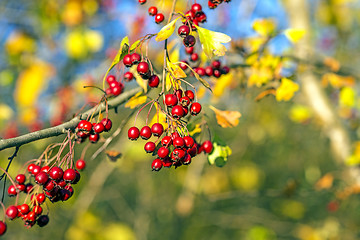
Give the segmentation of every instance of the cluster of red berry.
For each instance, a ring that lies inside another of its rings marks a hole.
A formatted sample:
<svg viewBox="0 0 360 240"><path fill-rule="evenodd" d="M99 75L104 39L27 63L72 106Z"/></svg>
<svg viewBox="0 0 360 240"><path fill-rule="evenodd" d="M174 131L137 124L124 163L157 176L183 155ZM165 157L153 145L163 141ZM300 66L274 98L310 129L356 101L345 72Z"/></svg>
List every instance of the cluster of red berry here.
<svg viewBox="0 0 360 240"><path fill-rule="evenodd" d="M209 0L208 3L208 7L211 9L215 9L219 5L224 2L228 3L232 0Z"/></svg>
<svg viewBox="0 0 360 240"><path fill-rule="evenodd" d="M116 81L116 80L115 76L111 75L109 75L106 80L109 86L110 87L106 89L106 95L111 96L111 95L116 96L120 95L123 92L124 88L124 84L121 82Z"/></svg>
<svg viewBox="0 0 360 240"><path fill-rule="evenodd" d="M92 123L86 120L81 120L78 125L76 129L76 139L79 143L83 142L88 137L90 142L94 143L98 142L100 136L99 134L103 132L108 132L112 127L112 122L111 120L107 118L103 118L101 121L96 123Z"/></svg>
<svg viewBox="0 0 360 240"><path fill-rule="evenodd" d="M164 15L162 13L158 13L158 11L157 7L153 6L151 6L150 8L149 6L148 12L150 16L155 16L155 23L159 24L164 21ZM141 5L145 4L147 0L138 0Z"/></svg>
<svg viewBox="0 0 360 240"><path fill-rule="evenodd" d="M130 67L134 65L137 65L137 71L138 73L143 79L148 80L148 83L150 87L154 88L158 87L160 81L159 77L155 74L153 74L152 69L151 70L147 59L142 60L140 55L137 53L131 53L133 54L128 54L124 56L123 60L123 64L127 67Z"/></svg>

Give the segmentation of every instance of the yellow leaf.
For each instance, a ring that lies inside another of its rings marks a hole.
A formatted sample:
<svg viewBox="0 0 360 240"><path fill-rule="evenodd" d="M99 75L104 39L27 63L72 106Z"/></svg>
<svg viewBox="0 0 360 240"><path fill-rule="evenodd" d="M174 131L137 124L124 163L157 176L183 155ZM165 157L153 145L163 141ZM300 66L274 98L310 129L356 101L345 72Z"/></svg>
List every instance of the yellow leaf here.
<svg viewBox="0 0 360 240"><path fill-rule="evenodd" d="M225 55L226 49L224 45L221 44L223 43L227 43L231 41L231 39L228 35L218 32L211 31L207 29L199 27L195 25L197 29L199 36L200 41L205 54L210 58L211 58L215 55L216 56L221 56Z"/></svg>
<svg viewBox="0 0 360 240"><path fill-rule="evenodd" d="M14 114L14 112L8 105L4 104L0 104L0 120L8 120L12 118Z"/></svg>
<svg viewBox="0 0 360 240"><path fill-rule="evenodd" d="M138 93L129 99L128 101L125 105L125 107L127 107L131 109L133 109L142 104L146 102L147 98L147 96L141 96L142 92L138 92Z"/></svg>
<svg viewBox="0 0 360 240"><path fill-rule="evenodd" d="M136 68L136 66L135 65L130 68L130 72L132 72L138 85L144 89L144 93L147 93L148 83L147 85L147 80L144 80L137 71Z"/></svg>
<svg viewBox="0 0 360 240"><path fill-rule="evenodd" d="M290 28L291 29L286 29L284 32L285 35L288 39L290 41L293 43L296 43L303 38L306 32L304 29L300 29Z"/></svg>
<svg viewBox="0 0 360 240"><path fill-rule="evenodd" d="M178 78L185 78L187 75L185 73L178 65L174 64L171 62L167 60L167 66L169 70L173 76L173 77Z"/></svg>
<svg viewBox="0 0 360 240"><path fill-rule="evenodd" d="M212 106L210 106L210 110L211 109L215 112L217 121L220 126L224 128L237 126L239 122L239 118L241 117L241 113L237 111L225 111L219 110Z"/></svg>
<svg viewBox="0 0 360 240"><path fill-rule="evenodd" d="M155 113L149 125L150 126L151 126L155 123L161 123L163 126L165 131L168 127L167 121L166 114L164 113L160 110L159 109L156 103L155 105L154 103L157 113Z"/></svg>
<svg viewBox="0 0 360 240"><path fill-rule="evenodd" d="M295 92L299 90L299 85L291 80L286 78L282 78L280 87L276 90L276 100L279 101L288 101L293 97Z"/></svg>
<svg viewBox="0 0 360 240"><path fill-rule="evenodd" d="M335 72L339 71L341 66L340 62L335 59L331 57L326 57L324 60L324 65L325 65L330 68L331 71Z"/></svg>
<svg viewBox="0 0 360 240"><path fill-rule="evenodd" d="M299 123L306 123L312 117L312 113L310 109L306 106L300 105L296 105L292 107L289 114L289 118L293 121Z"/></svg>
<svg viewBox="0 0 360 240"><path fill-rule="evenodd" d="M265 97L271 94L275 95L276 94L276 90L272 88L268 89L264 91L259 94L258 95L255 99L255 101L259 101Z"/></svg>
<svg viewBox="0 0 360 240"><path fill-rule="evenodd" d="M353 88L347 87L343 87L340 92L339 101L341 106L349 107L353 107L355 104L356 93L355 92Z"/></svg>
<svg viewBox="0 0 360 240"><path fill-rule="evenodd" d="M191 131L189 131L189 135L192 136L196 134L196 133L200 133L201 131L201 126L200 128L201 125L200 124L196 124L194 129Z"/></svg>
<svg viewBox="0 0 360 240"><path fill-rule="evenodd" d="M323 177L319 179L315 185L315 189L319 191L319 190L328 189L332 187L334 178L332 174L328 173L327 174L323 176Z"/></svg>
<svg viewBox="0 0 360 240"><path fill-rule="evenodd" d="M175 24L180 17L179 17L175 19L168 24L166 25L160 30L155 39L157 41L162 41L168 39L173 33L175 29Z"/></svg>
<svg viewBox="0 0 360 240"><path fill-rule="evenodd" d="M214 87L212 88L214 89L213 94L216 97L220 97L223 95L226 88L227 87L231 84L233 80L233 75L231 71L230 73L222 75L221 76L216 82Z"/></svg>
<svg viewBox="0 0 360 240"><path fill-rule="evenodd" d="M276 25L273 19L256 19L253 24L253 28L259 35L264 36L269 36L273 34L275 30L276 26Z"/></svg>
<svg viewBox="0 0 360 240"><path fill-rule="evenodd" d="M137 48L140 44L140 40L138 40L134 42L130 47L130 51L132 51Z"/></svg>
<svg viewBox="0 0 360 240"><path fill-rule="evenodd" d="M103 46L104 41L102 33L99 31L92 30L88 30L85 32L84 39L89 50L93 52L97 52L101 50Z"/></svg>
<svg viewBox="0 0 360 240"><path fill-rule="evenodd" d="M329 82L331 86L335 88L340 88L345 86L350 87L355 85L355 78L351 76L341 76L334 73L326 73L328 74L324 74L322 78L322 84L325 88Z"/></svg>

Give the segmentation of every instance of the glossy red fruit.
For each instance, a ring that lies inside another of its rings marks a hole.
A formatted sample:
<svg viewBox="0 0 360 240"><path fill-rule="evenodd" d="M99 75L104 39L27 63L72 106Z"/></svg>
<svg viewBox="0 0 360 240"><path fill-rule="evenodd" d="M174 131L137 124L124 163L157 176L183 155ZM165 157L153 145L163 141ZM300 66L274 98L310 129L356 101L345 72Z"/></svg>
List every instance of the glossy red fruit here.
<svg viewBox="0 0 360 240"><path fill-rule="evenodd" d="M137 53L132 53L131 56L131 60L133 65L140 63L141 59L141 55Z"/></svg>
<svg viewBox="0 0 360 240"><path fill-rule="evenodd" d="M26 180L26 178L24 174L18 174L15 179L17 183L21 184L25 184L24 183Z"/></svg>
<svg viewBox="0 0 360 240"><path fill-rule="evenodd" d="M41 168L41 172L46 172L46 173L50 170L50 166L44 166Z"/></svg>
<svg viewBox="0 0 360 240"><path fill-rule="evenodd" d="M101 123L96 123L93 127L94 132L96 133L100 133L104 131L105 129L104 125Z"/></svg>
<svg viewBox="0 0 360 240"><path fill-rule="evenodd" d="M175 96L177 95L171 94L166 94L165 97L165 103L168 107L172 107L176 105L177 105L178 101L177 97Z"/></svg>
<svg viewBox="0 0 360 240"><path fill-rule="evenodd" d="M158 137L162 135L164 130L163 125L159 123L154 123L151 128L151 131L154 136Z"/></svg>
<svg viewBox="0 0 360 240"><path fill-rule="evenodd" d="M193 101L195 97L195 95L193 91L189 90L185 91L185 94L183 94L191 100L189 101Z"/></svg>
<svg viewBox="0 0 360 240"><path fill-rule="evenodd" d="M183 60L179 63L179 67L183 70L186 70L188 67L188 62L184 60Z"/></svg>
<svg viewBox="0 0 360 240"><path fill-rule="evenodd" d="M202 6L200 4L196 3L191 6L191 11L195 13L195 14L201 12L202 10Z"/></svg>
<svg viewBox="0 0 360 240"><path fill-rule="evenodd" d="M185 52L190 55L194 53L194 47L185 47Z"/></svg>
<svg viewBox="0 0 360 240"><path fill-rule="evenodd" d="M33 168L33 169L31 173L34 177L35 176L40 172L41 172L41 167L37 165L36 164Z"/></svg>
<svg viewBox="0 0 360 240"><path fill-rule="evenodd" d="M16 188L21 192L25 191L26 187L24 184L19 184L15 186L17 187Z"/></svg>
<svg viewBox="0 0 360 240"><path fill-rule="evenodd" d="M52 167L48 173L50 178L54 180L58 180L62 178L64 172L63 171L60 167L55 166L53 167Z"/></svg>
<svg viewBox="0 0 360 240"><path fill-rule="evenodd" d="M162 167L162 163L161 159L157 159L153 160L153 161L151 165L152 170L155 171L159 171Z"/></svg>
<svg viewBox="0 0 360 240"><path fill-rule="evenodd" d="M33 188L33 185L30 183L29 183L25 185L25 190L24 191L25 193L29 193Z"/></svg>
<svg viewBox="0 0 360 240"><path fill-rule="evenodd" d="M101 121L101 122L104 126L105 129L103 130L106 132L110 131L112 127L112 122L111 120L107 118L103 118Z"/></svg>
<svg viewBox="0 0 360 240"><path fill-rule="evenodd" d="M9 206L6 211L6 216L11 220L15 219L18 215L18 211L19 212L17 207L13 205L11 206Z"/></svg>
<svg viewBox="0 0 360 240"><path fill-rule="evenodd" d="M187 96L185 96L181 98L179 102L180 105L184 107L186 107L190 105L191 101Z"/></svg>
<svg viewBox="0 0 360 240"><path fill-rule="evenodd" d="M142 139L147 140L151 137L152 133L151 128L148 126L144 126L140 131L140 135Z"/></svg>
<svg viewBox="0 0 360 240"><path fill-rule="evenodd" d="M164 136L161 141L162 146L167 147L171 144L172 144L172 140L170 136Z"/></svg>
<svg viewBox="0 0 360 240"><path fill-rule="evenodd" d="M116 82L116 77L113 75L108 75L106 79L106 80L109 85L114 82Z"/></svg>
<svg viewBox="0 0 360 240"><path fill-rule="evenodd" d="M36 165L33 163L32 163L28 165L27 169L30 174L32 174L33 170Z"/></svg>
<svg viewBox="0 0 360 240"><path fill-rule="evenodd" d="M184 38L190 34L190 27L186 25L183 25L179 27L178 30L178 35L183 38Z"/></svg>
<svg viewBox="0 0 360 240"><path fill-rule="evenodd" d="M182 164L187 165L189 165L191 162L191 156L188 154L186 154L184 158L182 160Z"/></svg>
<svg viewBox="0 0 360 240"><path fill-rule="evenodd" d="M90 132L92 128L92 124L88 121L84 120L81 120L78 125L78 128L83 131Z"/></svg>
<svg viewBox="0 0 360 240"><path fill-rule="evenodd" d="M212 0L209 0L208 3L208 7L211 9L215 9L217 6L217 4L213 3Z"/></svg>
<svg viewBox="0 0 360 240"><path fill-rule="evenodd" d="M150 141L151 142L147 142L144 146L144 150L148 153L150 153L154 152L154 151L156 147L155 143Z"/></svg>
<svg viewBox="0 0 360 240"><path fill-rule="evenodd" d="M27 205L29 204L25 204L25 203L21 205L20 204L19 211L23 214L27 214L30 210L29 206Z"/></svg>
<svg viewBox="0 0 360 240"><path fill-rule="evenodd" d="M183 91L181 89L177 89L174 93L176 96L179 101L181 99L183 95Z"/></svg>
<svg viewBox="0 0 360 240"><path fill-rule="evenodd" d="M75 170L76 176L75 180L71 183L73 184L77 184L81 178L81 176L78 170Z"/></svg>
<svg viewBox="0 0 360 240"><path fill-rule="evenodd" d="M186 12L185 15L187 19L192 21L195 17L195 12L194 12L190 10Z"/></svg>
<svg viewBox="0 0 360 240"><path fill-rule="evenodd" d="M41 204L45 202L46 198L46 197L44 193L40 193L36 195L36 199L38 204Z"/></svg>
<svg viewBox="0 0 360 240"><path fill-rule="evenodd" d="M147 62L140 62L137 67L137 72L140 74L144 75L148 73L149 71L149 66Z"/></svg>
<svg viewBox="0 0 360 240"><path fill-rule="evenodd" d="M182 107L184 111L184 118L188 113L188 107L184 106L182 106Z"/></svg>
<svg viewBox="0 0 360 240"><path fill-rule="evenodd" d="M191 26L193 31L197 31L196 27L194 26L199 26L199 24L197 20L195 18L193 21L192 19L192 23Z"/></svg>
<svg viewBox="0 0 360 240"><path fill-rule="evenodd" d="M6 233L7 227L6 223L2 221L0 221L0 236L4 235Z"/></svg>
<svg viewBox="0 0 360 240"><path fill-rule="evenodd" d="M128 54L124 56L123 60L123 64L127 67L131 67L132 65L131 54Z"/></svg>
<svg viewBox="0 0 360 240"><path fill-rule="evenodd" d="M169 149L165 147L160 147L158 150L157 155L158 153L159 158L162 158L163 159L169 155Z"/></svg>
<svg viewBox="0 0 360 240"><path fill-rule="evenodd" d="M138 0L138 1L141 5L145 4L147 0Z"/></svg>
<svg viewBox="0 0 360 240"><path fill-rule="evenodd" d="M191 47L195 45L196 41L195 37L191 35L186 36L183 40L183 43L185 47Z"/></svg>
<svg viewBox="0 0 360 240"><path fill-rule="evenodd" d="M171 159L176 162L179 161L180 161L185 158L186 152L182 149L177 148L173 150L171 154Z"/></svg>
<svg viewBox="0 0 360 240"><path fill-rule="evenodd" d="M173 107L171 112L172 116L176 119L179 119L183 117L185 113L183 108L181 107L183 106L177 105Z"/></svg>
<svg viewBox="0 0 360 240"><path fill-rule="evenodd" d="M80 159L76 161L76 167L78 170L82 170L85 169L86 165L86 162L82 159Z"/></svg>
<svg viewBox="0 0 360 240"><path fill-rule="evenodd" d="M89 137L89 141L92 143L97 143L99 139L99 134L97 133L93 133L95 134L90 134Z"/></svg>
<svg viewBox="0 0 360 240"><path fill-rule="evenodd" d="M116 96L120 95L123 91L124 89L124 87L122 83L119 83L118 85L112 88L111 89L113 95Z"/></svg>
<svg viewBox="0 0 360 240"><path fill-rule="evenodd" d="M193 138L190 136L186 136L183 138L185 146L188 148L192 148L195 142Z"/></svg>
<svg viewBox="0 0 360 240"><path fill-rule="evenodd" d="M44 185L44 190L49 191L55 190L54 189L56 185L55 181L53 180L49 181Z"/></svg>
<svg viewBox="0 0 360 240"><path fill-rule="evenodd" d="M155 21L158 25L159 24L164 21L164 15L161 13L157 13L155 16Z"/></svg>
<svg viewBox="0 0 360 240"><path fill-rule="evenodd" d="M212 65L215 69L219 69L221 66L221 62L219 60L215 60L211 63Z"/></svg>
<svg viewBox="0 0 360 240"><path fill-rule="evenodd" d="M128 82L132 80L134 76L133 75L131 72L126 72L124 75L125 82L126 81Z"/></svg>
<svg viewBox="0 0 360 240"><path fill-rule="evenodd" d="M171 135L171 139L173 140L177 137L181 137L180 136L178 132L173 132Z"/></svg>
<svg viewBox="0 0 360 240"><path fill-rule="evenodd" d="M205 66L205 74L208 76L212 76L213 74L213 68L211 66L207 66L206 68Z"/></svg>
<svg viewBox="0 0 360 240"><path fill-rule="evenodd" d="M200 76L205 76L205 69L201 67L198 67L193 70Z"/></svg>
<svg viewBox="0 0 360 240"><path fill-rule="evenodd" d="M168 168L172 166L172 162L168 156L167 158L163 159L162 162L163 167L167 167Z"/></svg>
<svg viewBox="0 0 360 240"><path fill-rule="evenodd" d="M76 177L76 173L75 170L70 168L70 169L65 170L63 177L64 180L68 182L70 182L74 181Z"/></svg>
<svg viewBox="0 0 360 240"><path fill-rule="evenodd" d="M49 179L49 175L45 172L39 172L35 177L35 182L40 185L44 185L48 180Z"/></svg>
<svg viewBox="0 0 360 240"><path fill-rule="evenodd" d="M204 141L202 145L201 145L204 151L209 154L210 153L213 151L213 145L211 141L207 140L208 141Z"/></svg>
<svg viewBox="0 0 360 240"><path fill-rule="evenodd" d="M219 78L221 75L221 71L219 69L215 69L213 72L213 76L217 78Z"/></svg>
<svg viewBox="0 0 360 240"><path fill-rule="evenodd" d="M61 180L56 181L56 185L61 188L64 188L67 184L67 182L63 179L59 179Z"/></svg>
<svg viewBox="0 0 360 240"><path fill-rule="evenodd" d="M199 55L197 53L193 53L192 55L191 53L190 60L194 62L198 60L199 59Z"/></svg>
<svg viewBox="0 0 360 240"><path fill-rule="evenodd" d="M195 116L201 112L202 107L200 103L196 102L195 102L191 104L190 109L191 115Z"/></svg>
<svg viewBox="0 0 360 240"><path fill-rule="evenodd" d="M207 21L207 17L205 13L203 12L199 13L196 17L196 20L201 23L205 23Z"/></svg>
<svg viewBox="0 0 360 240"><path fill-rule="evenodd" d="M148 12L150 16L155 16L157 13L158 12L157 7L153 6L151 6L150 8L149 6Z"/></svg>
<svg viewBox="0 0 360 240"><path fill-rule="evenodd" d="M140 132L138 128L134 126L130 128L129 127L128 134L128 138L131 140L137 140L139 138L140 134Z"/></svg>
<svg viewBox="0 0 360 240"><path fill-rule="evenodd" d="M187 153L192 157L196 156L197 154L197 144L194 144L192 147L187 150Z"/></svg>
<svg viewBox="0 0 360 240"><path fill-rule="evenodd" d="M157 75L153 75L149 78L148 82L149 86L153 88L154 88L158 87L160 79L159 78Z"/></svg>
<svg viewBox="0 0 360 240"><path fill-rule="evenodd" d="M176 137L173 141L173 146L176 148L183 148L185 144L184 139L181 137Z"/></svg>

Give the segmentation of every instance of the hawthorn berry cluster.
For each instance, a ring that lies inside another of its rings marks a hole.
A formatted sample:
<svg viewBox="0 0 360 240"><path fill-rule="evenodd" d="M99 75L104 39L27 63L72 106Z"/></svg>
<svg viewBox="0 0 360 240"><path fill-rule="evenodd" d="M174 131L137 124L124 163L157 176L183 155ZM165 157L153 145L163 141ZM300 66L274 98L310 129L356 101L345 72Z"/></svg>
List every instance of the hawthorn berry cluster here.
<svg viewBox="0 0 360 240"><path fill-rule="evenodd" d="M153 6L151 6L150 8L149 6L148 12L150 16L155 16L155 23L159 24L163 22L165 18L163 14L162 13L158 13L158 11L157 7ZM146 2L146 0L138 0L141 5L144 5Z"/></svg>
<svg viewBox="0 0 360 240"><path fill-rule="evenodd" d="M218 7L218 5L219 5L224 2L228 3L232 0L209 0L208 2L208 6L210 9L214 9Z"/></svg>
<svg viewBox="0 0 360 240"><path fill-rule="evenodd" d="M92 123L86 120L81 120L77 126L76 131L76 139L79 143L83 142L87 137L91 143L97 143L99 139L100 135L100 133L104 132L108 132L112 127L112 121L108 118L103 118L100 122L94 123Z"/></svg>
<svg viewBox="0 0 360 240"><path fill-rule="evenodd" d="M123 83L120 81L116 81L116 77L113 75L109 75L106 80L109 86L110 87L105 90L107 96L117 96L121 94L123 92L124 88L124 83ZM126 76L131 78L130 80L132 79L132 75L131 77L127 72L126 75Z"/></svg>

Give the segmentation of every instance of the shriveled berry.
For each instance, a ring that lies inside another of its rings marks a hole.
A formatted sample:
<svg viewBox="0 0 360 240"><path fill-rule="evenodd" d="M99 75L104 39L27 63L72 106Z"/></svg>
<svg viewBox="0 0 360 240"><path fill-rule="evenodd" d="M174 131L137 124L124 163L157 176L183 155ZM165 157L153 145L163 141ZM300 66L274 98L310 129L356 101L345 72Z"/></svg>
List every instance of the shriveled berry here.
<svg viewBox="0 0 360 240"><path fill-rule="evenodd" d="M182 107L183 106L177 105L173 107L171 112L172 116L176 119L179 119L183 117L185 113Z"/></svg>
<svg viewBox="0 0 360 240"><path fill-rule="evenodd" d="M81 176L78 170L75 170L76 176L75 180L71 183L73 184L77 184L81 178Z"/></svg>
<svg viewBox="0 0 360 240"><path fill-rule="evenodd" d="M211 153L213 149L213 145L211 141L207 140L208 141L204 141L202 145L203 148L205 152L209 154L210 153Z"/></svg>
<svg viewBox="0 0 360 240"><path fill-rule="evenodd" d="M148 126L144 126L140 131L140 135L142 139L147 140L151 137L152 133L151 128Z"/></svg>
<svg viewBox="0 0 360 240"><path fill-rule="evenodd" d="M139 138L140 134L140 132L138 128L134 126L130 128L129 127L128 134L128 138L131 140L137 140Z"/></svg>
<svg viewBox="0 0 360 240"><path fill-rule="evenodd" d="M224 74L225 74L229 73L230 69L228 66L225 66L221 69L221 73Z"/></svg>
<svg viewBox="0 0 360 240"><path fill-rule="evenodd" d="M196 156L197 154L197 144L194 144L192 147L187 150L187 153L192 157Z"/></svg>
<svg viewBox="0 0 360 240"><path fill-rule="evenodd" d="M132 80L134 76L133 75L131 72L126 72L124 75L125 82L126 81L128 82Z"/></svg>
<svg viewBox="0 0 360 240"><path fill-rule="evenodd" d="M188 107L186 106L180 106L182 107L184 112L184 116L186 116L188 113Z"/></svg>
<svg viewBox="0 0 360 240"><path fill-rule="evenodd" d="M11 206L9 206L6 211L6 216L11 220L15 219L18 215L18 211L19 212L17 207L13 205Z"/></svg>
<svg viewBox="0 0 360 240"><path fill-rule="evenodd" d="M149 6L148 12L150 16L155 16L157 13L158 12L157 7L153 6L151 6L150 8Z"/></svg>
<svg viewBox="0 0 360 240"><path fill-rule="evenodd" d="M171 107L175 106L178 102L178 97L177 99L176 95L172 94L166 94L165 97L165 104L169 107Z"/></svg>
<svg viewBox="0 0 360 240"><path fill-rule="evenodd" d="M159 171L162 167L162 163L161 159L157 159L153 160L153 161L151 165L152 170L155 171Z"/></svg>
<svg viewBox="0 0 360 240"><path fill-rule="evenodd" d="M151 128L151 131L153 135L158 137L161 136L164 130L163 125L159 123L154 123Z"/></svg>
<svg viewBox="0 0 360 240"><path fill-rule="evenodd" d="M165 147L160 147L158 150L157 155L158 153L159 158L162 158L163 159L169 155L169 149Z"/></svg>
<svg viewBox="0 0 360 240"><path fill-rule="evenodd" d="M164 21L164 15L161 13L157 13L155 16L155 21L158 25L159 24Z"/></svg>
<svg viewBox="0 0 360 240"><path fill-rule="evenodd" d="M190 109L191 115L195 116L201 112L202 107L200 103L196 102L195 102L191 104Z"/></svg>
<svg viewBox="0 0 360 240"><path fill-rule="evenodd" d="M156 147L155 143L150 141L151 142L147 142L144 146L144 150L148 153L150 153L154 152L154 151Z"/></svg>
<svg viewBox="0 0 360 240"><path fill-rule="evenodd" d="M189 26L185 25L183 25L179 27L178 30L178 35L183 38L189 35L190 34L190 30Z"/></svg>
<svg viewBox="0 0 360 240"><path fill-rule="evenodd" d="M76 167L78 170L82 170L85 169L86 165L86 162L82 159L80 159L76 161Z"/></svg>
<svg viewBox="0 0 360 240"><path fill-rule="evenodd" d="M191 35L186 36L183 40L183 43L185 47L191 47L195 45L196 41L195 37Z"/></svg>
<svg viewBox="0 0 360 240"><path fill-rule="evenodd" d="M26 181L26 176L23 174L18 174L15 179L17 182L17 183L22 184Z"/></svg>
<svg viewBox="0 0 360 240"><path fill-rule="evenodd" d="M64 188L66 186L67 182L63 179L58 179L60 180L56 181L56 185L61 188Z"/></svg>
<svg viewBox="0 0 360 240"><path fill-rule="evenodd" d="M64 172L63 171L60 167L55 166L53 167L52 167L48 173L51 179L56 180L61 179L63 175Z"/></svg>
<svg viewBox="0 0 360 240"><path fill-rule="evenodd" d="M133 65L135 65L139 63L140 63L141 59L141 55L137 53L132 53L131 56L131 60Z"/></svg>
<svg viewBox="0 0 360 240"><path fill-rule="evenodd" d="M162 146L167 147L172 143L172 140L170 136L164 136L161 141Z"/></svg>
<svg viewBox="0 0 360 240"><path fill-rule="evenodd" d="M153 75L149 78L148 82L149 86L153 88L158 87L160 79L159 78L157 75Z"/></svg>
<svg viewBox="0 0 360 240"><path fill-rule="evenodd" d="M64 180L68 182L70 182L74 181L76 177L76 173L74 169L68 168L70 169L65 170L63 177Z"/></svg>

